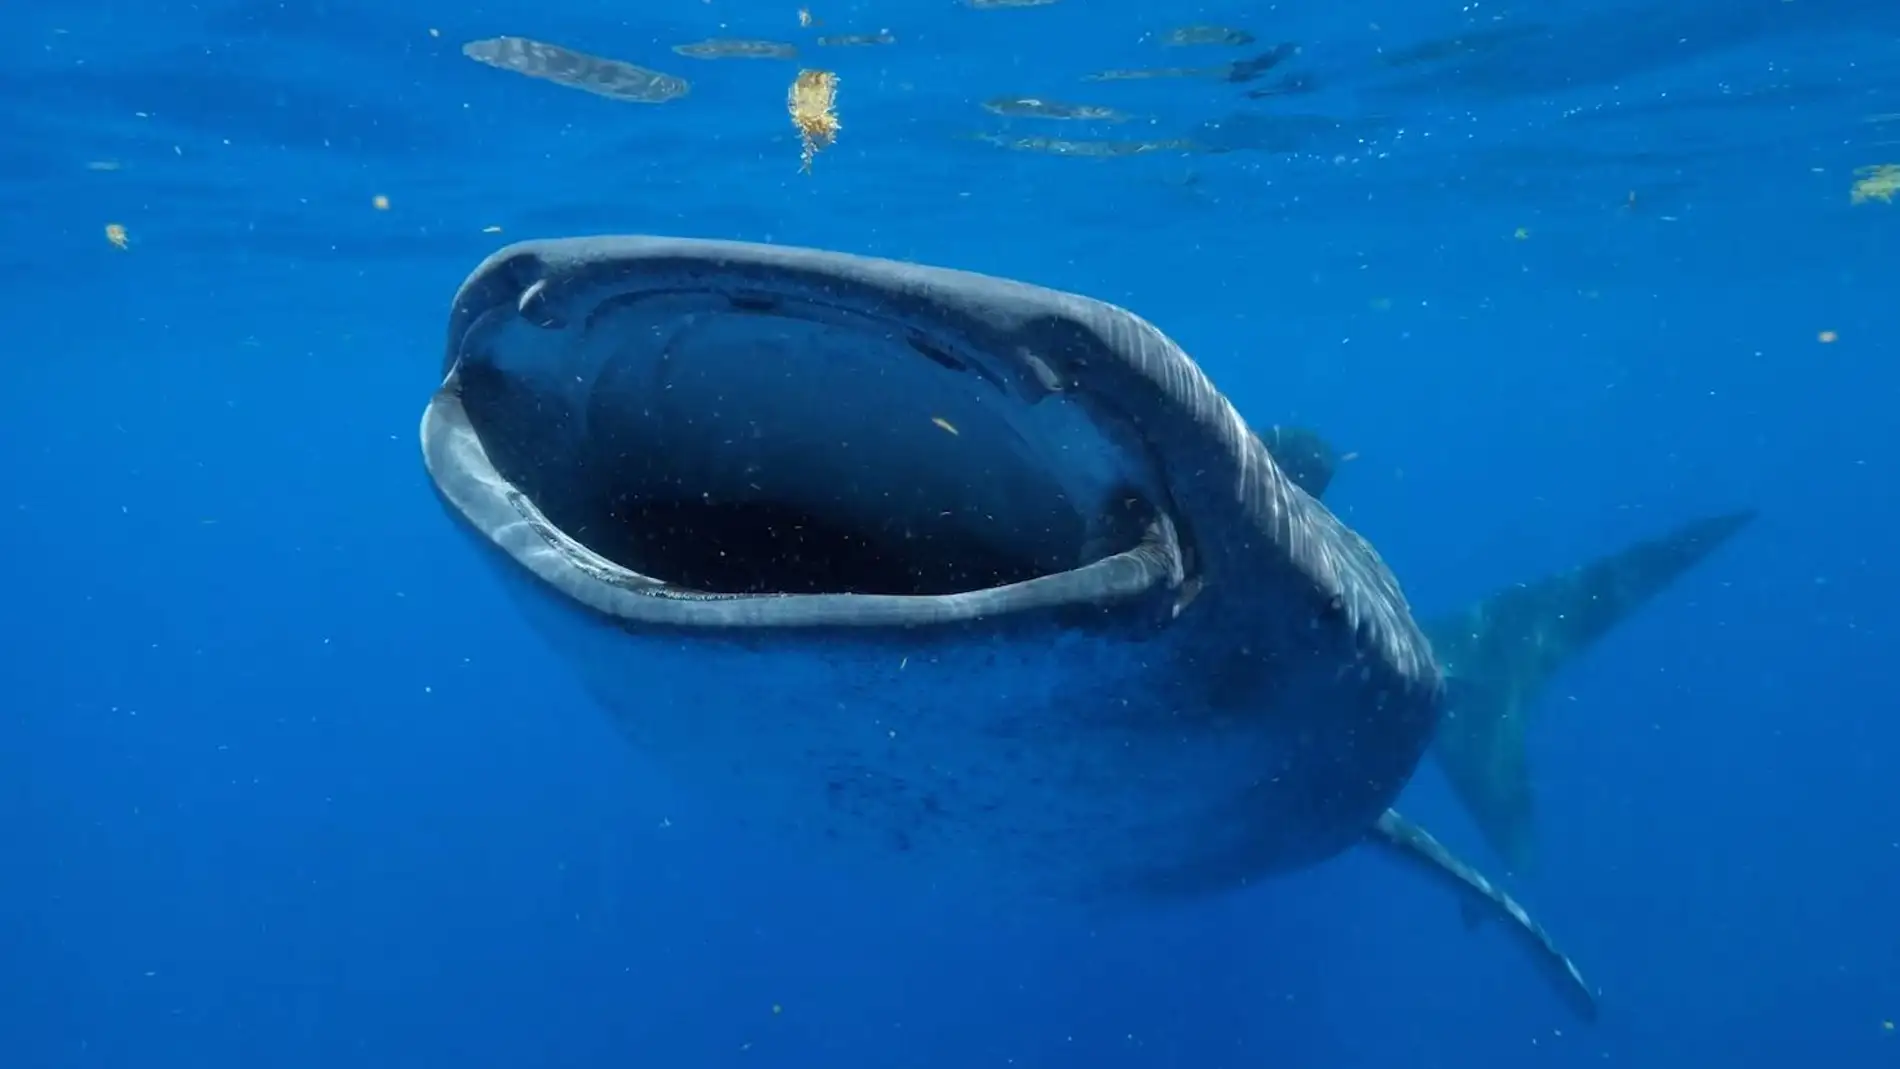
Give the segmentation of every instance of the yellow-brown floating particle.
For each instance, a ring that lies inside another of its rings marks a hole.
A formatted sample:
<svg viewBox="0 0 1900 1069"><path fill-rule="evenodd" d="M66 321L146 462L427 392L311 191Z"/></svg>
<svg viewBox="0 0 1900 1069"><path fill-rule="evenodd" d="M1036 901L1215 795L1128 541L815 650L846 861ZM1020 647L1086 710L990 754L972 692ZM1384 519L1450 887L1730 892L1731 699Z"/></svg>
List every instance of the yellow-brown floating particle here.
<svg viewBox="0 0 1900 1069"><path fill-rule="evenodd" d="M840 125L834 110L838 78L833 72L808 69L799 71L788 93L787 107L801 140L801 171L809 174L815 155L834 144Z"/></svg>
<svg viewBox="0 0 1900 1069"><path fill-rule="evenodd" d="M1853 204L1864 204L1876 200L1886 203L1891 203L1895 194L1900 191L1900 165L1890 164L1881 164L1858 168L1854 173L1856 178L1850 190L1850 199Z"/></svg>

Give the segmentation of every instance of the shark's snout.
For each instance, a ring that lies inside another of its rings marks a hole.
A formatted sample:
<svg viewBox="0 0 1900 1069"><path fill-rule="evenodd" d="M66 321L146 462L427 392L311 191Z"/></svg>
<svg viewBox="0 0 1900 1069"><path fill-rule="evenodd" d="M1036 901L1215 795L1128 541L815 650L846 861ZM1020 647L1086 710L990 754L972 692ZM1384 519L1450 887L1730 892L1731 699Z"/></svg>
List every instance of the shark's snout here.
<svg viewBox="0 0 1900 1069"><path fill-rule="evenodd" d="M1068 391L1067 368L1090 354L1039 319L1016 323L970 315L925 285L895 285L740 257L676 256L659 247L651 257L620 257L611 271L568 266L539 254L499 254L465 284L452 319L446 378L423 425L431 473L452 507L477 530L562 590L609 611L734 622L731 601L751 601L750 622L883 622L894 612L932 621L1081 601L1114 602L1185 582L1188 563L1161 478L1134 431Z"/></svg>

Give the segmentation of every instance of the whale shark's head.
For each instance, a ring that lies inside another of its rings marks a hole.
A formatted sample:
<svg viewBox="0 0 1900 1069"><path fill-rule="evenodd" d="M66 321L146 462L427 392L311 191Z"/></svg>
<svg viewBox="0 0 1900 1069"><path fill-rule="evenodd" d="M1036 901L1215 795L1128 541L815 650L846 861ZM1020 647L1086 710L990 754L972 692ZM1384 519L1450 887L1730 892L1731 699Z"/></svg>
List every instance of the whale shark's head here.
<svg viewBox="0 0 1900 1069"><path fill-rule="evenodd" d="M425 461L452 510L520 564L570 597L627 621L717 628L939 623L1061 607L1140 604L1172 618L1210 586L1258 595L1263 581L1361 629L1402 674L1426 674L1428 659L1389 577L1369 549L1287 479L1227 403L1171 341L1135 315L1097 301L985 276L808 250L682 239L614 238L521 243L494 254L465 281L453 304L442 385L424 419Z"/></svg>
<svg viewBox="0 0 1900 1069"><path fill-rule="evenodd" d="M943 272L890 275L847 257L808 264L809 255L742 246L652 240L610 243L549 243L504 249L476 271L455 300L444 383L424 428L431 474L456 511L547 582L602 611L659 624L755 627L937 622L1085 603L1107 606L1158 597L1186 602L1199 584L1200 557L1137 413L1114 410L1070 389L1077 371L1114 358L1077 309L1045 308L1003 283ZM945 287L942 275L978 287L975 293Z"/></svg>

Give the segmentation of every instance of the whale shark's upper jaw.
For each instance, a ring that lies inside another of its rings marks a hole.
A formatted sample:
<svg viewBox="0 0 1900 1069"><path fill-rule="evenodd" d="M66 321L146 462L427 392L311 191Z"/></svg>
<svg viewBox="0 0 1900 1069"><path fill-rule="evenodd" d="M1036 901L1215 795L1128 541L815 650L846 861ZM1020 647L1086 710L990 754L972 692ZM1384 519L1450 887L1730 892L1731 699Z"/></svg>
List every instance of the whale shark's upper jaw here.
<svg viewBox="0 0 1900 1069"><path fill-rule="evenodd" d="M1069 330L1059 306L927 285L953 273L918 280L849 269L866 261L714 243L648 239L604 257L565 241L514 246L490 258L461 288L452 317L444 381L423 421L425 456L439 492L469 526L566 595L612 615L655 623L728 627L942 622L1088 604L1172 603L1193 589L1193 559L1157 465L1134 428L1074 389L1061 368L1090 359L1087 331Z"/></svg>

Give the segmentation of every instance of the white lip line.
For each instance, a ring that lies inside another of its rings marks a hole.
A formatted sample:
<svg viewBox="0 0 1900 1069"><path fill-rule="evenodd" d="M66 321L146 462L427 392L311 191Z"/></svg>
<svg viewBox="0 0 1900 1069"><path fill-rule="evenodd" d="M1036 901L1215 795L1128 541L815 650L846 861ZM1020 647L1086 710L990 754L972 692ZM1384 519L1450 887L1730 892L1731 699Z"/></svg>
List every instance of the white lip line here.
<svg viewBox="0 0 1900 1069"><path fill-rule="evenodd" d="M1158 580L1177 587L1182 580L1180 547L1173 541L1171 524L1166 527L1163 548L1167 555L1161 575L1134 550L1077 569L995 588L944 595L919 596L842 594L749 595L711 600L654 596L672 588L599 557L554 526L492 466L453 389L453 378L426 408L420 429L426 464L438 491L465 522L531 574L575 602L611 617L633 623L717 630L868 629L959 623L1010 617L1088 601L1119 600L1153 592ZM584 567L577 559L598 562L595 568Z"/></svg>

